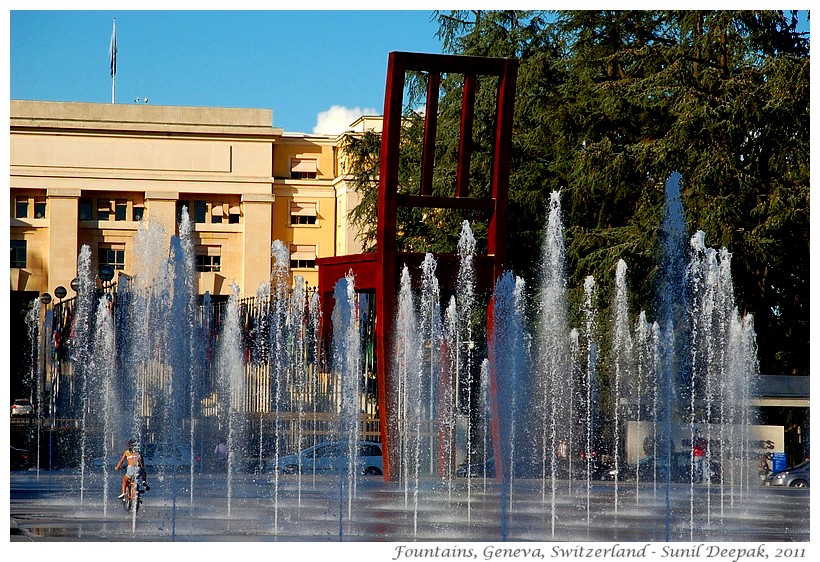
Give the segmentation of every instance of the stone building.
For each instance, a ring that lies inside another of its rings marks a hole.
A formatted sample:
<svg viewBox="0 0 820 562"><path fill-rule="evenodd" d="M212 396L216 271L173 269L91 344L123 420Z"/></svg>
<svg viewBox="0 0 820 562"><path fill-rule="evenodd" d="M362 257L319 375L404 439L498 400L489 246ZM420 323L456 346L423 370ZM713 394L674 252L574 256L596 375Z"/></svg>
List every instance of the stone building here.
<svg viewBox="0 0 820 562"><path fill-rule="evenodd" d="M272 110L11 100L10 105L10 304L12 332L25 339L24 311L34 299L59 287L69 288L77 275L77 257L83 244L91 249L93 272L108 264L118 276L138 274L141 257L135 254L135 239L140 228L160 227L168 239L177 232L179 220L184 207L193 223L199 295L209 292L215 300L226 299L232 283L238 284L244 297L255 294L259 285L270 278L272 242L280 239L290 250L292 276L301 275L310 287L318 283L317 258L359 253L362 249L346 216L358 201L344 174L344 157L340 152L342 136L289 133L273 126ZM381 117L363 117L351 126L351 131L380 130ZM12 381L15 377L24 360L12 358Z"/></svg>
<svg viewBox="0 0 820 562"><path fill-rule="evenodd" d="M79 247L89 244L96 267L108 264L117 272L132 274L139 257L134 255L133 241L141 220L160 224L169 236L175 233L182 208L186 207L194 226L200 294L227 295L230 282L235 282L248 294L269 277L271 241L280 240L290 247L292 275L302 275L311 286L317 282L315 258L358 253L360 247L346 219L346 211L356 204L355 194L349 191L339 156L340 136L288 133L272 125L272 110L26 101L11 101L10 126L11 291L43 293L69 284L75 276ZM364 127L368 120L363 118L353 126Z"/></svg>

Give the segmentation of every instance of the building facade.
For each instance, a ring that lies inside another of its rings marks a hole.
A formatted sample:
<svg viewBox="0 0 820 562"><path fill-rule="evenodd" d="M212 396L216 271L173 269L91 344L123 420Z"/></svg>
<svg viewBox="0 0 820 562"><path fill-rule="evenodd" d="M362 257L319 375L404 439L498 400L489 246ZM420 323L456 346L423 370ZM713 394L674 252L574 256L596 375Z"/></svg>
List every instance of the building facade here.
<svg viewBox="0 0 820 562"><path fill-rule="evenodd" d="M292 277L300 274L311 287L318 282L316 258L359 253L361 249L346 214L359 200L345 178L340 136L288 133L272 124L272 110L30 101L10 101L10 288L13 294L34 296L70 285L77 274L77 260L81 246L89 245L95 270L107 264L120 274L138 275L141 257L135 253L135 241L139 228L161 228L168 238L176 233L181 214L186 208L193 225L199 293L226 297L232 283L238 284L243 295L252 295L270 275L272 241L281 240L290 251ZM380 126L380 118L362 118L353 125L353 131Z"/></svg>

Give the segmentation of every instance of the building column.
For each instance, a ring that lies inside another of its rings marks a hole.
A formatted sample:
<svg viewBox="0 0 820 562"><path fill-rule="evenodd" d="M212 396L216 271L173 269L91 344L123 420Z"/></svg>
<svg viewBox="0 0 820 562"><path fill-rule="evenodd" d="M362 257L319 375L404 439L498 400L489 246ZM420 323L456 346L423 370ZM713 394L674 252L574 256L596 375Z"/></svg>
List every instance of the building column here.
<svg viewBox="0 0 820 562"><path fill-rule="evenodd" d="M68 289L72 280L77 276L77 263L79 252L78 242L79 214L79 199L82 192L78 189L64 189L48 188L47 193L47 211L49 219L48 240L48 254L46 266L48 277L46 291L52 293L56 287L62 286Z"/></svg>
<svg viewBox="0 0 820 562"><path fill-rule="evenodd" d="M179 192L145 192L145 200L147 220L150 224L160 224L164 229L168 238L176 234L176 204L179 197Z"/></svg>
<svg viewBox="0 0 820 562"><path fill-rule="evenodd" d="M245 296L255 295L260 283L270 281L271 265L272 221L272 212L274 196L269 194L249 194L242 197L244 225L242 286L240 287Z"/></svg>

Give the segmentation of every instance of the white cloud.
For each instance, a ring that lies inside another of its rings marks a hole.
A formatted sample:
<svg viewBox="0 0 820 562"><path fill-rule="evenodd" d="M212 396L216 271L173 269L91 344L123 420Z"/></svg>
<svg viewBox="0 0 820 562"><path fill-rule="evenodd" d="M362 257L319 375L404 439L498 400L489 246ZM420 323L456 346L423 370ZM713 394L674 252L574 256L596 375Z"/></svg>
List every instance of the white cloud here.
<svg viewBox="0 0 820 562"><path fill-rule="evenodd" d="M380 115L379 111L372 108L349 108L337 105L334 105L328 110L321 112L317 115L317 123L313 130L313 134L338 134L348 130L353 122L364 115Z"/></svg>

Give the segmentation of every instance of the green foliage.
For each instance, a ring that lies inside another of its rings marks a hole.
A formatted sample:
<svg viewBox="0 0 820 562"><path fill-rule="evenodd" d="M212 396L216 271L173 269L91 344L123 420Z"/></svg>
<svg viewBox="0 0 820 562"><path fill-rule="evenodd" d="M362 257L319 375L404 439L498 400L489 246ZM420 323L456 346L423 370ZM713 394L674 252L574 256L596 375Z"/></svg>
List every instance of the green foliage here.
<svg viewBox="0 0 820 562"><path fill-rule="evenodd" d="M362 134L347 133L340 146L349 158L349 167L348 172L352 186L360 194L360 203L350 211L348 218L360 234L360 239L365 251L374 251L376 242L376 224L378 193L379 161L379 153L381 142L381 136L371 131L367 131Z"/></svg>
<svg viewBox="0 0 820 562"><path fill-rule="evenodd" d="M763 374L808 374L809 359L809 50L808 39L797 33L795 14L778 11L457 11L435 13L444 51L457 54L519 58L508 227L511 265L518 274L534 279L551 190L561 190L571 291L577 307L584 277L593 274L603 306L610 300L617 260L628 262L632 313L652 310L658 260L658 232L663 210L663 182L673 170L684 174L682 195L689 231L704 230L708 246L729 248L739 310L754 314ZM460 109L461 76L445 76L442 81L434 192L445 193L454 185ZM399 218L402 243L420 251L452 247L462 217L444 211L433 217L408 214ZM475 152L471 166L471 189L483 194L489 184L489 148L492 142L494 85L481 83L476 103ZM421 120L410 108L422 106L426 87L424 75L413 75L408 82L408 124L401 174L401 190L417 191ZM374 222L376 168L361 168L364 199L358 225L375 229ZM372 162L378 146L369 142L358 147L369 151L363 162Z"/></svg>

